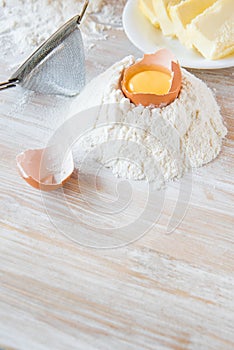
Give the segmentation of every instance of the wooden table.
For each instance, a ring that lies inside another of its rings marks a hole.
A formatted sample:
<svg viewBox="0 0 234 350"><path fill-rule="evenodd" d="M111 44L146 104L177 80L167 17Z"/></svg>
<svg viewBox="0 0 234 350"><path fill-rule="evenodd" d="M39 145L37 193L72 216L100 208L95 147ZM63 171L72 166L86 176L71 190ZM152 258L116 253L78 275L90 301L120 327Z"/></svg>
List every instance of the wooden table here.
<svg viewBox="0 0 234 350"><path fill-rule="evenodd" d="M104 170L98 175L96 188L94 188L92 170L83 176L80 184L85 200L81 197L77 184L77 172L65 187L65 197L75 214L74 224L77 229L77 238L80 243L76 243L59 231L60 225L64 229L69 222L61 192L57 192L42 196L40 192L28 186L18 175L14 157L26 148L44 147L55 129L65 121L71 100L59 97L28 95L19 88L0 93L1 154L0 161L0 206L1 210L0 225L0 349L44 350L91 349L139 350L182 349L234 349L233 270L233 144L234 135L233 116L234 107L233 68L216 71L192 71L195 75L204 80L214 91L229 132L220 155L214 162L186 176L180 192L180 181L168 185L163 206L157 209L157 198L149 210L152 216L145 219L148 231L143 237L139 237L138 227L129 232L119 226L124 223L135 220L145 203L145 184L137 182L129 183L132 187L132 195L127 184L113 178L110 172ZM87 55L88 80L127 54L142 55L130 44L123 31L109 31L109 39L98 43ZM178 199L179 192L188 194L191 186L191 197L186 199L187 211L178 228L171 235L165 232L171 218ZM99 249L105 246L105 236L102 227L119 228L113 239L121 237L123 246L115 249ZM120 209L129 194L133 199L131 209L120 214L103 212L101 208ZM11 69L7 60L0 59L0 79L5 79ZM116 185L121 194L117 200ZM128 238L135 238L135 242L130 244ZM160 214L156 221L156 213L160 208Z"/></svg>

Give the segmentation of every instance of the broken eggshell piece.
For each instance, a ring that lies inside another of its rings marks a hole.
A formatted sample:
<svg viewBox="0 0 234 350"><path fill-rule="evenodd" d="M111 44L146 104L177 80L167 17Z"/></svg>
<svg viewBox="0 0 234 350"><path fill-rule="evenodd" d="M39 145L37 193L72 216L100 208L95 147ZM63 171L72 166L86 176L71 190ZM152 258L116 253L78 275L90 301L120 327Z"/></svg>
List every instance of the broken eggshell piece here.
<svg viewBox="0 0 234 350"><path fill-rule="evenodd" d="M72 152L68 152L60 156L54 147L44 149L28 150L20 154L16 158L17 166L20 174L25 181L34 188L43 190L44 191L52 191L62 187L66 181L70 178L74 170L74 163L73 159Z"/></svg>
<svg viewBox="0 0 234 350"><path fill-rule="evenodd" d="M182 83L182 75L179 63L178 62L172 52L166 49L162 49L153 54L145 54L142 60L139 61L124 70L121 83L121 87L124 94L132 102L137 105L160 107L166 106L173 102L178 96L180 92ZM134 92L130 91L129 86L129 81L135 76L140 73L146 71L156 71L170 75L171 78L170 83L170 87L167 93L163 94L155 94L146 92Z"/></svg>

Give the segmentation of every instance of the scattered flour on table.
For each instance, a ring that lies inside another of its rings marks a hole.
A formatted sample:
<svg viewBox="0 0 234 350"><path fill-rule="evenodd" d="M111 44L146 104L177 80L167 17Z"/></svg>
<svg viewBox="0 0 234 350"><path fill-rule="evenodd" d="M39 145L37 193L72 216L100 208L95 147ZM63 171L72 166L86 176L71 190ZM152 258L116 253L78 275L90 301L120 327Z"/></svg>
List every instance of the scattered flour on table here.
<svg viewBox="0 0 234 350"><path fill-rule="evenodd" d="M123 94L119 86L119 82L123 69L132 64L135 60L132 56L128 56L91 81L74 101L70 114L74 115L80 111L89 109L94 111L96 120L91 131L80 140L78 146L88 153L94 153L94 158L106 167L110 167L113 173L118 177L136 180L146 179L162 184L166 181L182 177L189 169L199 167L210 162L217 157L221 150L222 140L227 134L218 105L210 89L202 81L183 69L182 89L178 98L169 106L162 108L153 108L133 105Z"/></svg>
<svg viewBox="0 0 234 350"><path fill-rule="evenodd" d="M79 13L84 3L84 0L72 0L68 1L60 0L56 1L46 0L0 0L0 32L1 50L3 54L7 55L12 48L21 54L25 54L45 41L52 33L73 16ZM126 0L121 0L117 2L116 6L109 4L108 0L91 0L85 17L81 25L82 32L86 49L92 48L93 39L100 40L105 40L108 35L108 30L112 27L121 28L121 11Z"/></svg>

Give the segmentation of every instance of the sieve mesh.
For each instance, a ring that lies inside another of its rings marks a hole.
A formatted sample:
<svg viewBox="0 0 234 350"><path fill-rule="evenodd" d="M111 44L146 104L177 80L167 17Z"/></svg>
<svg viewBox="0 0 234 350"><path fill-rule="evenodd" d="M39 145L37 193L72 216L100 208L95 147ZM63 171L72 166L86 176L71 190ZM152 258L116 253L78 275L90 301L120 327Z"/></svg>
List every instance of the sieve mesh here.
<svg viewBox="0 0 234 350"><path fill-rule="evenodd" d="M55 48L27 74L22 79L20 83L24 88L46 94L58 94L70 96L76 95L81 91L85 84L85 60L83 43L81 33L78 27L72 32Z"/></svg>

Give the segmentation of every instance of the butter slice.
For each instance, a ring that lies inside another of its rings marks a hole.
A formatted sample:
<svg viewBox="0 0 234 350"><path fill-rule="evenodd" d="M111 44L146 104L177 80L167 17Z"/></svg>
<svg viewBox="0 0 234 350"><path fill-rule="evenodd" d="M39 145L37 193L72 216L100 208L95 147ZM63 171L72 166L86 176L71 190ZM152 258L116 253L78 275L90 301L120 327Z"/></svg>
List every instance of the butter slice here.
<svg viewBox="0 0 234 350"><path fill-rule="evenodd" d="M152 0L155 13L157 14L160 26L162 31L164 35L169 36L173 36L175 35L173 22L171 20L170 15L168 11L169 6L171 6L179 3L183 0Z"/></svg>
<svg viewBox="0 0 234 350"><path fill-rule="evenodd" d="M176 35L182 44L186 45L188 48L192 48L193 46L190 39L190 35L188 35L187 29L187 25L191 23L192 20L202 13L209 7L213 5L217 0L201 0L203 1L195 0L186 0L177 4L169 5L168 10L172 21L174 25L174 30Z"/></svg>
<svg viewBox="0 0 234 350"><path fill-rule="evenodd" d="M214 4L197 17L188 25L187 29L192 43L195 47L205 58L212 59L218 59L228 55L234 52L234 19L233 0L217 0Z"/></svg>
<svg viewBox="0 0 234 350"><path fill-rule="evenodd" d="M159 22L156 14L153 7L152 0L139 0L139 7L141 11L144 15L155 27L159 27Z"/></svg>

